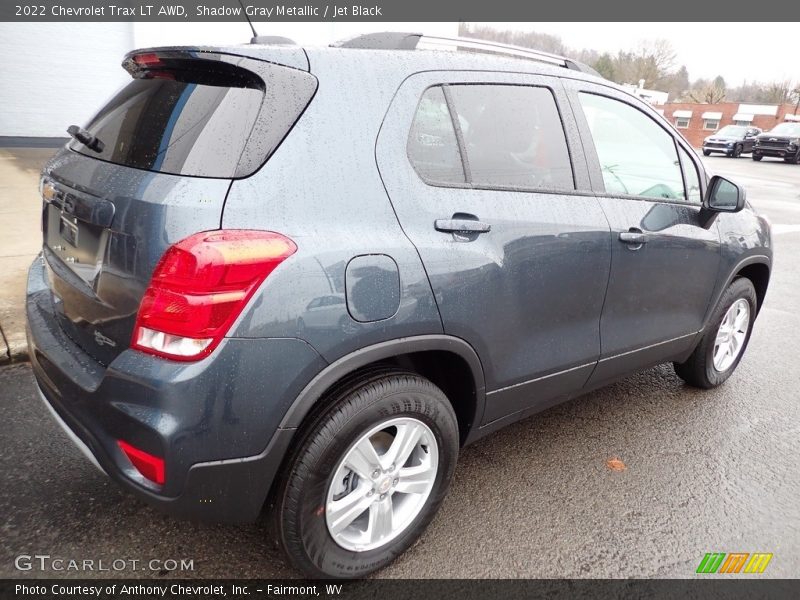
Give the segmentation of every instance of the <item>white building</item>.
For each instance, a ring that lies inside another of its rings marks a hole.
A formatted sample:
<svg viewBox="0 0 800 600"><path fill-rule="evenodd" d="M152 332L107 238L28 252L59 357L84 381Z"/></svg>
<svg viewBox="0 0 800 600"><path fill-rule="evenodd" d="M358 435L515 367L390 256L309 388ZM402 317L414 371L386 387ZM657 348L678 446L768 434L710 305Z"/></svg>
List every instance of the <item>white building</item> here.
<svg viewBox="0 0 800 600"><path fill-rule="evenodd" d="M659 106L667 104L669 93L655 90L644 89L644 80L640 80L638 85L632 84L623 84L623 87L635 95L654 106Z"/></svg>

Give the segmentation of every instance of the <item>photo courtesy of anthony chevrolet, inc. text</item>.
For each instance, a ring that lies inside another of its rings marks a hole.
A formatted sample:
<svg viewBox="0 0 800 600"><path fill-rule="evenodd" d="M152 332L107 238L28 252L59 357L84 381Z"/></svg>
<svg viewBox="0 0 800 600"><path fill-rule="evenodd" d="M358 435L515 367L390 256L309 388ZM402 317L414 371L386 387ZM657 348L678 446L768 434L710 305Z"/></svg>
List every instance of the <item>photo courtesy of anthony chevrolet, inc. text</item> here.
<svg viewBox="0 0 800 600"><path fill-rule="evenodd" d="M0 600L133 600L420 599L795 600L800 590L800 3L771 0L745 6L719 0L524 2L517 0L333 0L8 0L0 3L0 537Z"/></svg>

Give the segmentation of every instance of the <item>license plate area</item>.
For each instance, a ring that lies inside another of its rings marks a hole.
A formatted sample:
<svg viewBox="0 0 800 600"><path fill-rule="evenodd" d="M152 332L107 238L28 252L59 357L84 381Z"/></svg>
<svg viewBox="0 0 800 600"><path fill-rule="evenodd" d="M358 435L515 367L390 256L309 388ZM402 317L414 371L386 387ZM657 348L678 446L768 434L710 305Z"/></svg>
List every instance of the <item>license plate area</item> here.
<svg viewBox="0 0 800 600"><path fill-rule="evenodd" d="M62 239L76 249L78 246L78 240L79 230L77 224L69 221L66 217L62 215L59 221L59 232Z"/></svg>

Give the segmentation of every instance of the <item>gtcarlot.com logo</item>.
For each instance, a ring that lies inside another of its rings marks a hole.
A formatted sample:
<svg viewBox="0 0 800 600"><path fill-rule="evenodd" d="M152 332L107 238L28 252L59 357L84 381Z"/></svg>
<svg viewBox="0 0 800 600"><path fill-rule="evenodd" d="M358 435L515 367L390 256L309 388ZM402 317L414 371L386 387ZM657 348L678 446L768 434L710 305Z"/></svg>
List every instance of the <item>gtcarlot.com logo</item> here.
<svg viewBox="0 0 800 600"><path fill-rule="evenodd" d="M14 563L16 569L20 571L85 572L151 571L155 572L194 571L194 559L131 559L127 558L99 559L81 558L83 559L54 557L50 555L40 554L31 555L23 554L16 557Z"/></svg>
<svg viewBox="0 0 800 600"><path fill-rule="evenodd" d="M773 556L773 553L706 553L696 570L696 573L705 574L737 574L741 573L752 574L758 574L763 573L766 569Z"/></svg>

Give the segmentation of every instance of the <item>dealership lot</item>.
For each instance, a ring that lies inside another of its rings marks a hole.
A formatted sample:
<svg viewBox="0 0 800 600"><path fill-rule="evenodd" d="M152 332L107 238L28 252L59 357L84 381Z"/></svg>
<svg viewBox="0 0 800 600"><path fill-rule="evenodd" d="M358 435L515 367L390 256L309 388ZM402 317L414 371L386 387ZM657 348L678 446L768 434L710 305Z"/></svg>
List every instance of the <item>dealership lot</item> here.
<svg viewBox="0 0 800 600"><path fill-rule="evenodd" d="M658 367L524 421L464 449L448 500L420 542L380 575L394 577L691 577L705 552L773 552L766 576L795 577L800 563L800 472L796 464L800 443L800 395L797 391L800 313L800 166L765 160L755 164L748 156L737 160L712 157L704 160L713 172L734 178L746 186L750 200L773 223L776 261L768 296L743 363L726 385L706 393L684 386L669 367ZM0 395L6 424L0 435L0 515L0 576L82 576L85 571L48 569L16 570L15 557L39 554L75 561L93 560L94 574L123 576L294 577L271 540L267 520L237 527L181 522L166 518L121 491L88 463L53 422L36 395L29 366L22 364L0 368ZM168 561L192 560L192 571L170 571ZM31 188L36 189L35 169L27 170ZM121 572L110 568L115 560L127 561ZM111 569L97 573L98 561Z"/></svg>

